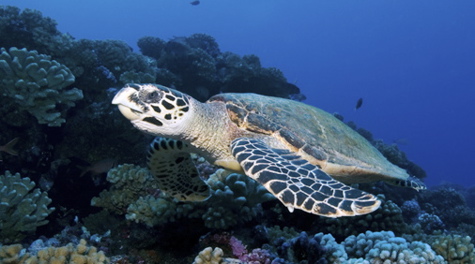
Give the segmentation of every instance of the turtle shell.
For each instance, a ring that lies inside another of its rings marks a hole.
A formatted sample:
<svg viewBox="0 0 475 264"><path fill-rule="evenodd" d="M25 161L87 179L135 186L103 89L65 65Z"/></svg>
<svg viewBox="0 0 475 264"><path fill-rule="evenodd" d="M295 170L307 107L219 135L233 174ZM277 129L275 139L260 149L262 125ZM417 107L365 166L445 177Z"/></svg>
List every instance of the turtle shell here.
<svg viewBox="0 0 475 264"><path fill-rule="evenodd" d="M232 93L214 95L208 102L214 102L219 101L225 104L230 119L240 128L259 134L274 138L284 144L289 150L298 154L312 163L321 167L324 171L342 182L349 183L368 182L378 180L405 179L409 177L406 171L389 162L384 156L363 137L331 114L306 104L287 99L247 93L236 94Z"/></svg>

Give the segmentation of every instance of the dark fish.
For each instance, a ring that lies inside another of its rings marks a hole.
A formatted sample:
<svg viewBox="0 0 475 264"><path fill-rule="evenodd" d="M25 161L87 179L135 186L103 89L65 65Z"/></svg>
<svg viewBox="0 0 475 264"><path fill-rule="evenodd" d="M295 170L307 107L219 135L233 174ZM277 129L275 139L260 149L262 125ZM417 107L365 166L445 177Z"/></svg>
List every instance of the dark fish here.
<svg viewBox="0 0 475 264"><path fill-rule="evenodd" d="M98 161L83 169L80 175L80 177L84 176L85 174L90 173L92 177L93 176L108 172L111 169L116 166L117 166L117 160L115 159L109 158L102 160Z"/></svg>
<svg viewBox="0 0 475 264"><path fill-rule="evenodd" d="M356 104L355 109L356 110L360 108L362 106L363 102L363 98L359 98Z"/></svg>
<svg viewBox="0 0 475 264"><path fill-rule="evenodd" d="M9 154L12 155L17 156L18 154L19 153L15 150L13 148L18 141L19 139L18 137L13 139L6 144L2 146L0 146L0 152L4 152Z"/></svg>
<svg viewBox="0 0 475 264"><path fill-rule="evenodd" d="M201 2L197 0L195 1L190 2L191 5L199 5L200 3Z"/></svg>

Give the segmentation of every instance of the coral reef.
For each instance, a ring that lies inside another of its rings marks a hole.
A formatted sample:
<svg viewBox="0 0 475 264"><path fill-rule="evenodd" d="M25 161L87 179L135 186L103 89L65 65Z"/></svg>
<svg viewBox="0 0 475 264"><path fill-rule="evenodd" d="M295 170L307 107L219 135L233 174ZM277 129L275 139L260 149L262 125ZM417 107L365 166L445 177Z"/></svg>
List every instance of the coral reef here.
<svg viewBox="0 0 475 264"><path fill-rule="evenodd" d="M319 237L309 237L306 232L301 232L298 236L288 240L282 241L277 240L276 242L277 252L280 257L291 263L321 263L322 259L324 259L325 250L323 246L321 245Z"/></svg>
<svg viewBox="0 0 475 264"><path fill-rule="evenodd" d="M363 128L359 128L353 121L350 121L345 123L351 128L356 131L371 143L392 163L406 170L410 175L415 177L419 179L423 179L427 176L425 171L420 167L416 164L408 159L405 153L398 148L397 144L393 144L387 145L383 140L375 139L374 138L371 132ZM344 122L344 117L336 112L334 116L340 120Z"/></svg>
<svg viewBox="0 0 475 264"><path fill-rule="evenodd" d="M428 243L429 243L435 252L443 257L447 262L452 264L473 263L475 262L475 255L474 246L471 242L471 238L469 236L451 235L442 235L438 236L431 236Z"/></svg>
<svg viewBox="0 0 475 264"><path fill-rule="evenodd" d="M128 206L149 192L154 192L158 188L156 182L154 182L154 178L147 169L131 164L122 164L110 170L107 175L107 181L112 183L112 187L108 190L101 192L99 197L92 198L91 205L105 208L106 209L117 214L124 214L126 211Z"/></svg>
<svg viewBox="0 0 475 264"><path fill-rule="evenodd" d="M214 249L210 247L208 247L201 251L195 259L193 263L194 264L222 264L222 258L223 252L220 248L216 248Z"/></svg>
<svg viewBox="0 0 475 264"><path fill-rule="evenodd" d="M224 170L218 170L213 176L212 174L207 182L210 186L212 191L212 195L206 202L207 209L202 216L206 226L210 228L226 229L231 226L249 221L257 216L261 213L261 209L260 204L267 201L275 199L266 189L255 181L244 175L238 174L231 174L227 175Z"/></svg>
<svg viewBox="0 0 475 264"><path fill-rule="evenodd" d="M23 249L22 245L18 244L0 247L0 257L1 263L10 264L19 263L40 264L45 263L64 264L68 263L75 264L83 264L85 263L98 264L111 263L102 251L97 251L97 248L88 246L85 240L81 239L78 244L74 245L70 243L62 247L46 247L35 252L31 252Z"/></svg>
<svg viewBox="0 0 475 264"><path fill-rule="evenodd" d="M426 212L432 214L437 215L446 226L447 227L457 228L461 223L475 223L475 212L468 207L462 194L450 186L441 186L438 188L428 190L421 194L420 200L421 208Z"/></svg>
<svg viewBox="0 0 475 264"><path fill-rule="evenodd" d="M246 176L238 174L230 174L221 169L207 179L212 191L210 198L204 202L188 203L179 202L157 190L152 177L147 170L131 165L121 165L108 173L108 181L113 183L111 189L101 193L99 198L93 198L92 205L106 208L111 211L120 214L127 212L126 217L129 221L142 222L149 226L162 225L166 223L173 222L184 217L202 219L205 226L209 228L224 229L250 221L261 213L261 203L275 198L268 193L266 189L253 180Z"/></svg>
<svg viewBox="0 0 475 264"><path fill-rule="evenodd" d="M40 11L26 8L23 11L17 7L11 6L0 6L0 36L8 36L0 39L0 47L4 47L6 49L13 47L21 47L30 50L36 50L40 53L48 54L54 57L59 57L63 56L65 51L68 50L73 39L70 35L61 33L57 28L57 22L48 17L43 17Z"/></svg>
<svg viewBox="0 0 475 264"><path fill-rule="evenodd" d="M288 98L300 98L304 96L294 96L300 93L299 88L287 82L281 71L274 68L263 68L258 57L253 55L240 56L230 52L221 52L214 38L205 34L194 34L188 37L176 37L166 42L158 38L148 36L139 39L138 45L143 55L156 59L158 68L157 81L161 84L174 87L179 90L183 91L200 100L205 100L214 94L221 92L251 92Z"/></svg>
<svg viewBox="0 0 475 264"><path fill-rule="evenodd" d="M7 51L2 47L0 57L0 89L2 89L3 95L1 102L8 110L15 108L16 110L12 112L5 112L3 116L11 116L5 119L12 125L19 125L16 112L26 111L35 117L40 124L46 124L50 126L59 126L65 122L65 111L75 105L75 101L83 98L82 91L76 88L68 89L64 89L75 81L75 77L68 68L54 60L49 56L40 54L36 51L29 51L25 49L19 49L12 47Z"/></svg>
<svg viewBox="0 0 475 264"><path fill-rule="evenodd" d="M0 39L0 87L2 91L0 117L2 144L18 137L18 156L3 155L0 168L4 175L0 176L0 242L8 245L0 246L0 263L75 263L192 263L249 263L253 264L306 263L473 263L475 254L472 239L475 234L475 221L473 189L447 185L421 192L408 191L383 184L361 184L357 187L372 193L385 193L381 207L371 214L348 218L330 219L298 212L291 213L261 186L247 176L218 170L198 156L192 157L202 176L210 186L212 195L207 201L192 203L179 202L159 191L152 175L144 168L144 152L152 137L137 133L110 102L118 87L128 82L152 82L174 87L202 100L221 92L252 92L300 100L304 97L296 86L289 84L279 69L262 67L259 57L252 55L241 56L230 52L223 52L214 38L204 34L173 38L167 41L154 37L143 37L138 42L141 54L135 52L123 41L76 39L59 31L54 20L43 16L38 11L7 6L0 6L0 35L9 37ZM409 159L395 144L389 145L374 138L370 132L349 121L350 126L370 141L391 161L422 180L426 173ZM90 164L105 159L118 160L122 165L94 176L83 172ZM20 172L30 178L23 178L6 170ZM212 237L211 241L201 237Z"/></svg>
<svg viewBox="0 0 475 264"><path fill-rule="evenodd" d="M362 233L357 236L350 236L342 242L349 257L349 258L360 259L364 259L372 263L445 263L443 258L434 252L429 245L418 241L414 241L409 243L403 238L395 236L393 232L389 231L374 232L368 231L366 233Z"/></svg>
<svg viewBox="0 0 475 264"><path fill-rule="evenodd" d="M364 232L368 230L373 231L391 230L397 234L401 234L410 232L409 226L404 221L401 209L394 203L390 200L386 200L383 195L378 195L378 197L382 202L381 207L374 212L370 214L348 218L317 218L311 226L315 226L314 231L326 233L330 233L339 240L342 240L351 235L356 235Z"/></svg>
<svg viewBox="0 0 475 264"><path fill-rule="evenodd" d="M35 183L28 178L21 178L20 173L12 174L7 170L4 175L0 175L0 242L7 243L11 243L18 242L26 236L34 234L38 226L44 225L48 223L47 217L55 208L47 208L51 202L46 193L35 187Z"/></svg>

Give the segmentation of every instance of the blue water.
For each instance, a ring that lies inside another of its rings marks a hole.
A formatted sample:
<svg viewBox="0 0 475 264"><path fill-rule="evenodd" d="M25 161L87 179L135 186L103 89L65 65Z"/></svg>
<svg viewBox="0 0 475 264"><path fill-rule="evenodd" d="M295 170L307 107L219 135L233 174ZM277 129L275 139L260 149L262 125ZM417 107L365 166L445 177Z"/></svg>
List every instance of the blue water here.
<svg viewBox="0 0 475 264"><path fill-rule="evenodd" d="M166 40L174 36L188 36L194 33L205 33L215 37L222 50L242 54L257 54L264 66L280 68L290 82L296 84L308 98L305 102L331 112L338 112L344 116L346 121L352 120L388 143L397 141L410 159L425 169L428 175L426 181L430 186L449 181L467 186L475 184L472 164L475 157L475 0L444 1L438 0L408 0L326 1L304 0L297 1L269 0L202 0L200 5L194 6L186 0L129 1L121 0L79 1L41 0L1 0L0 4L36 9L56 20L60 31L69 33L76 38L124 40L137 51L136 42L142 36L155 36ZM353 109L359 97L365 98L363 105L357 112Z"/></svg>

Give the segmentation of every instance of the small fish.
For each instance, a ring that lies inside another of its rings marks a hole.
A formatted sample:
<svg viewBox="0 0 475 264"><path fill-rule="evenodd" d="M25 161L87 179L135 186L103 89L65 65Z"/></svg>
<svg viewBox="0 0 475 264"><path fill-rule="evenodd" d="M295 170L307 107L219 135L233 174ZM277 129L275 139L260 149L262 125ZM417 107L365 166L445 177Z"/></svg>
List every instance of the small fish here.
<svg viewBox="0 0 475 264"><path fill-rule="evenodd" d="M197 0L195 1L190 2L191 5L199 5L200 3L201 2Z"/></svg>
<svg viewBox="0 0 475 264"><path fill-rule="evenodd" d="M356 110L360 108L362 106L363 102L363 98L359 98L356 104L355 109Z"/></svg>
<svg viewBox="0 0 475 264"><path fill-rule="evenodd" d="M4 145L2 146L0 146L0 152L4 152L14 156L18 156L18 152L15 150L13 148L20 138L16 137Z"/></svg>
<svg viewBox="0 0 475 264"><path fill-rule="evenodd" d="M408 139L406 138L400 138L393 140L393 144L400 145L408 145L409 143Z"/></svg>
<svg viewBox="0 0 475 264"><path fill-rule="evenodd" d="M98 161L83 169L80 175L80 177L84 176L85 174L90 173L92 177L93 176L108 172L111 168L117 166L117 160L115 159L110 158Z"/></svg>

